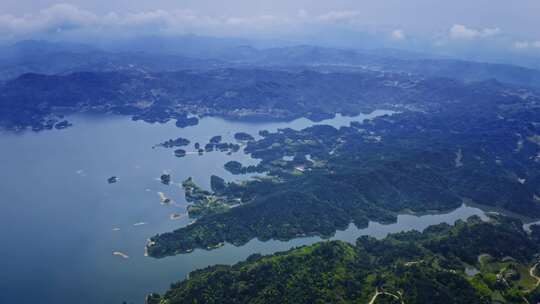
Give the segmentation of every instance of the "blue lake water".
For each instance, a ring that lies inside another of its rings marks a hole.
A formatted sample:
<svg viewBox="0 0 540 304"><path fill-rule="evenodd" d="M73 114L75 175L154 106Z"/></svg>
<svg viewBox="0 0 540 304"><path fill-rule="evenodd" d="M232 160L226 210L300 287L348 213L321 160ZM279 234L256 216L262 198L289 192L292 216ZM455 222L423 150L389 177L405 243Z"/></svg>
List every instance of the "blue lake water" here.
<svg viewBox="0 0 540 304"><path fill-rule="evenodd" d="M191 176L202 186L208 188L210 175L215 174L232 181L250 176L234 176L223 170L223 164L233 159L249 165L258 162L241 152L230 154L214 152L177 158L173 155L173 149L151 147L170 138L183 137L204 145L213 135L222 135L225 141L232 142L234 133L241 131L256 135L259 130L273 131L287 127L299 129L315 124L305 118L289 122L264 122L260 123L231 121L210 117L202 119L199 125L182 129L176 128L173 123L153 124L132 121L126 117L77 115L70 118L74 126L67 129L37 133L27 132L20 134L0 133L0 221L2 225L0 232L0 283L0 303L139 303L143 303L145 294L165 291L172 282L184 279L190 271L214 264L231 264L242 260L254 253L266 254L320 241L319 237L307 237L286 242L253 240L241 247L228 245L212 251L196 250L190 254L160 259L144 257L144 247L148 238L157 233L167 232L185 225L191 221L185 216L178 220L170 220L172 213L185 214L186 203L179 182ZM388 225L372 223L365 229L358 229L352 225L346 230L337 232L335 238L353 242L360 234L381 238L389 233L414 229L421 230L429 225L443 222L452 223L456 220L483 214L480 209L464 206L451 213L435 215L399 215L397 223ZM318 123L339 126L389 113L388 111L376 111L370 114L353 117L340 117ZM170 186L162 185L157 178L165 171L171 173L173 182ZM173 200L172 204L162 206L158 192L162 192ZM117 175L119 182L108 185L107 178ZM127 259L112 255L115 250L129 255Z"/></svg>

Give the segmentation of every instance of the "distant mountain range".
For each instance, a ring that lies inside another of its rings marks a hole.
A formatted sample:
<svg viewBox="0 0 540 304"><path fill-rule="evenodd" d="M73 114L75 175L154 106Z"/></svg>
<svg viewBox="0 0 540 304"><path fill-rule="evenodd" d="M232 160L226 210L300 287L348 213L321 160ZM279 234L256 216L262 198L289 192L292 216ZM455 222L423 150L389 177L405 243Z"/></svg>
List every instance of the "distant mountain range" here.
<svg viewBox="0 0 540 304"><path fill-rule="evenodd" d="M181 39L162 41L158 38L149 38L130 42L120 43L114 47L100 48L82 44L48 42L44 41L22 41L0 49L0 81L12 79L26 73L57 74L65 74L82 71L123 71L128 70L154 72L200 69L262 67L268 69L311 69L319 71L351 71L364 70L406 73L427 77L445 77L459 79L465 81L480 81L490 79L513 84L540 87L540 71L518 66L463 61L405 51L387 49L373 50L348 50L305 45L295 46L257 48L249 45L249 41L205 38L194 36L188 36Z"/></svg>

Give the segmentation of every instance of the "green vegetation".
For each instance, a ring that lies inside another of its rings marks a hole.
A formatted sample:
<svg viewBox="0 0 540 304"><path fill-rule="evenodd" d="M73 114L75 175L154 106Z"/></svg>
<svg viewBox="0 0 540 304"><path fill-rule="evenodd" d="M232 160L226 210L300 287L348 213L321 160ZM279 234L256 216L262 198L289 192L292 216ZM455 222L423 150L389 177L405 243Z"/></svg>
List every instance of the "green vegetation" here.
<svg viewBox="0 0 540 304"><path fill-rule="evenodd" d="M217 144L221 142L222 140L222 136L218 135L214 136L209 140L209 143L213 144Z"/></svg>
<svg viewBox="0 0 540 304"><path fill-rule="evenodd" d="M170 290L163 296L153 294L149 299L151 304L202 303L367 303L378 293L375 303L491 303L496 301L508 303L520 303L537 301L540 290L528 271L538 260L539 244L523 231L521 222L506 217L494 217L487 223L474 216L465 222L460 220L454 227L444 224L430 227L423 232L410 232L391 235L383 240L361 237L354 246L340 241L323 242L268 256L252 255L245 261L232 266L217 265L192 272L187 280L172 285ZM464 272L467 265L475 265L481 272L471 277Z"/></svg>
<svg viewBox="0 0 540 304"><path fill-rule="evenodd" d="M519 111L509 105L511 101L501 97L505 107L489 102L479 102L465 110L458 102L450 109L434 113L406 112L378 118L338 129L328 126L315 126L299 131L284 129L274 133L266 133L262 139L248 143L244 151L262 161L251 169L237 162L229 162L224 167L233 173L268 172L272 180L253 180L240 185L229 184L227 196L242 201L241 205L235 208L201 217L192 225L152 237L155 246L149 247L149 255L157 257L190 251L195 248L204 248L225 242L241 245L253 238L285 240L306 235L330 236L338 229L346 228L351 222L362 228L371 220L386 223L395 221L397 214L406 210L418 212L451 210L460 206L465 199L532 217L540 216L539 190L540 184L540 146L533 141L525 140L540 132L540 126L532 123L534 110Z"/></svg>
<svg viewBox="0 0 540 304"><path fill-rule="evenodd" d="M176 118L176 120L175 125L180 128L183 128L196 125L198 124L199 120L197 117L189 117L185 114L183 115L178 115ZM148 119L150 118L146 118L144 119Z"/></svg>
<svg viewBox="0 0 540 304"><path fill-rule="evenodd" d="M167 173L165 173L161 175L160 178L161 183L163 183L165 185L169 185L171 181L171 175Z"/></svg>
<svg viewBox="0 0 540 304"><path fill-rule="evenodd" d="M221 139L218 140L220 141L216 141L215 136L210 142L205 145L204 150L204 151L209 152L216 150L223 152L230 152L228 153L236 152L240 149L240 145L233 143L229 143L221 142Z"/></svg>
<svg viewBox="0 0 540 304"><path fill-rule="evenodd" d="M237 132L239 133L235 133L234 138L239 141L253 141L254 139L254 137L247 133L243 132Z"/></svg>
<svg viewBox="0 0 540 304"><path fill-rule="evenodd" d="M176 149L174 152L175 156L178 157L184 157L186 155L186 151L182 149Z"/></svg>
<svg viewBox="0 0 540 304"><path fill-rule="evenodd" d="M191 142L187 139L180 137L179 137L175 139L170 139L164 142L157 145L162 147L169 148L177 147L188 146L190 143Z"/></svg>
<svg viewBox="0 0 540 304"><path fill-rule="evenodd" d="M243 166L240 162L236 161L230 161L226 163L225 162L224 168L229 172L236 175L240 174L253 173L260 173L264 172L264 169L260 166L256 166L252 165L248 166Z"/></svg>
<svg viewBox="0 0 540 304"><path fill-rule="evenodd" d="M211 178L211 188L216 192L212 193L201 188L193 182L192 178L188 178L182 183L185 193L186 200L190 203L187 209L189 216L197 218L206 215L224 212L238 204L239 200L232 198L228 198L223 191L228 188L224 181L221 177L213 176ZM214 245L209 244L208 247L213 247Z"/></svg>
<svg viewBox="0 0 540 304"><path fill-rule="evenodd" d="M271 182L255 181L235 188L235 194L244 204L232 210L200 219L194 225L154 237L156 245L150 252L154 256L172 254L227 241L236 244L243 244L253 237L288 239L301 235L316 234L327 236L352 222L362 227L370 220L385 222L394 220L396 214L404 210L421 211L443 211L458 207L464 199L534 217L540 216L540 146L536 139L540 130L535 118L540 116L537 97L523 98L525 90L512 88L493 81L464 85L456 81L441 79L410 83L404 96L400 87L377 90L371 78L362 84L369 96L389 98L402 98L399 102L414 110L355 124L338 130L328 126L317 126L299 131L284 129L274 133L261 132L262 139L248 142L245 151L261 161L259 165L246 167L235 161L226 164L225 168L232 173L265 172L277 179ZM416 98L431 101L418 104Z"/></svg>

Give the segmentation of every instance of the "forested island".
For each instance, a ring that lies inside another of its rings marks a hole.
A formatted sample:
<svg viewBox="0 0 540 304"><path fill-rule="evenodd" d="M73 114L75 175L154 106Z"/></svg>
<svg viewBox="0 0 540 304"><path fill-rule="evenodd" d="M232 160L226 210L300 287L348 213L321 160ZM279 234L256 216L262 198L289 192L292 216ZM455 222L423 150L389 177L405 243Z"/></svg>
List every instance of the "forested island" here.
<svg viewBox="0 0 540 304"><path fill-rule="evenodd" d="M230 161L226 163L225 162L224 168L229 172L232 174L236 175L250 173L256 173L256 172L260 173L264 172L265 169L261 166L250 165L246 167L247 166L243 166L240 162L236 161Z"/></svg>
<svg viewBox="0 0 540 304"><path fill-rule="evenodd" d="M239 132L234 134L234 138L239 141L251 141L255 139L253 136L247 133L243 132Z"/></svg>
<svg viewBox="0 0 540 304"><path fill-rule="evenodd" d="M361 236L354 245L339 241L322 242L267 256L254 254L245 261L232 266L216 265L192 272L186 280L175 284L162 296L153 293L146 298L148 304L203 303L375 303L446 303L537 303L540 299L540 280L537 269L540 258L540 227L534 225L530 234L524 232L521 221L501 216L492 216L487 223L473 216L466 221L458 221L455 226L444 224L429 227L423 232L407 232L390 235L382 240Z"/></svg>
<svg viewBox="0 0 540 304"><path fill-rule="evenodd" d="M187 146L190 144L190 140L189 140L185 138L179 137L175 139L170 139L157 145L156 146L168 148L179 147Z"/></svg>

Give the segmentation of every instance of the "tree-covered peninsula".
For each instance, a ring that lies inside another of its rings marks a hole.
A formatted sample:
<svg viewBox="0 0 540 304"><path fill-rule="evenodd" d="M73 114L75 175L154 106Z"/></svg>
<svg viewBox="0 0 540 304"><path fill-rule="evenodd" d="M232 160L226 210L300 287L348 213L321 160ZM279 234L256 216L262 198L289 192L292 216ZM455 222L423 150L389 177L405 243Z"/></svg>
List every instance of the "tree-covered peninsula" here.
<svg viewBox="0 0 540 304"><path fill-rule="evenodd" d="M449 98L445 106L432 104L428 111L407 111L362 122L353 122L350 126L337 129L330 126L318 125L302 130L283 129L273 133L265 132L261 139L248 142L244 152L261 161L251 172L266 172L269 178L252 180L241 184L231 183L212 195L238 202L236 206L218 213L211 212L197 219L195 223L172 232L160 234L153 237L148 249L150 256L158 257L191 251L196 248L211 248L224 242L241 245L253 238L266 239L287 239L307 235L331 236L336 230L346 228L351 222L363 228L369 221L392 222L400 212L446 211L458 207L466 200L532 217L540 217L540 124L536 121L540 114L539 101L535 98L522 98L508 93L509 88L497 83L486 83L473 89L460 92L446 92ZM238 163L228 163L226 168L235 173L243 173L249 171ZM468 102L472 95L477 97L476 102Z"/></svg>
<svg viewBox="0 0 540 304"><path fill-rule="evenodd" d="M150 304L204 303L407 303L535 303L540 301L540 279L537 272L540 246L540 227L534 225L532 234L524 232L521 221L495 215L487 223L476 217L457 222L455 226L444 224L429 227L423 232L410 232L394 234L382 240L365 237L360 237L354 245L339 241L322 242L267 256L254 254L245 261L232 266L217 265L192 272L186 280L172 285L169 291L162 296L155 294L150 295L147 300Z"/></svg>

